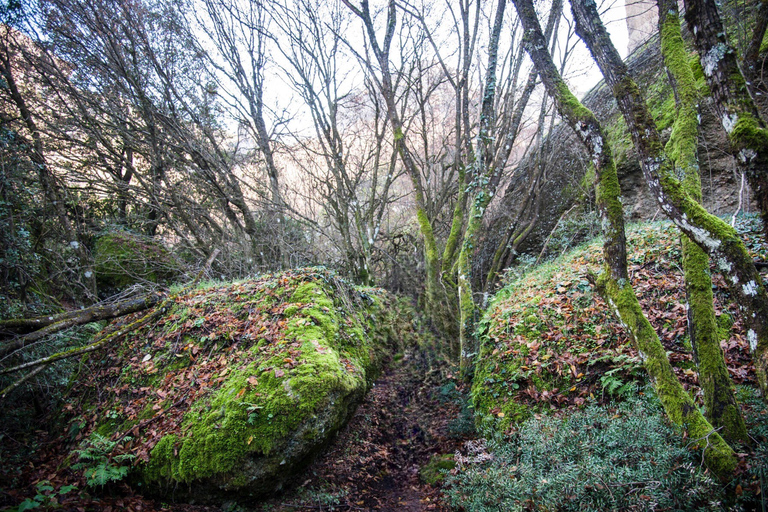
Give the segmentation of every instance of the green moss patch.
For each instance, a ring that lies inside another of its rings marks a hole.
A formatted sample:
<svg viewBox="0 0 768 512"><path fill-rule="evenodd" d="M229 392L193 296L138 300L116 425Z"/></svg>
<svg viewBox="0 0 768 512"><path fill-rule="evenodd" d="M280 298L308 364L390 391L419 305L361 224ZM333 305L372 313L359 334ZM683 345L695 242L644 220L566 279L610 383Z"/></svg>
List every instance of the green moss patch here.
<svg viewBox="0 0 768 512"><path fill-rule="evenodd" d="M81 400L78 418L88 418L87 432L94 431L116 440L128 432L133 439L122 448L138 457L133 477L155 491L173 488L175 493L206 501L227 492L244 498L273 491L315 454L349 417L380 370L386 356L396 353L400 333L395 332L398 303L382 290L356 288L325 269L303 269L241 282L200 288L184 296L156 325L131 334L98 360L90 361L92 371L74 387Z"/></svg>
<svg viewBox="0 0 768 512"><path fill-rule="evenodd" d="M435 486L441 483L445 479L447 472L455 468L456 467L456 463L452 454L435 454L427 464L420 468L419 473L420 479L425 483L429 485Z"/></svg>

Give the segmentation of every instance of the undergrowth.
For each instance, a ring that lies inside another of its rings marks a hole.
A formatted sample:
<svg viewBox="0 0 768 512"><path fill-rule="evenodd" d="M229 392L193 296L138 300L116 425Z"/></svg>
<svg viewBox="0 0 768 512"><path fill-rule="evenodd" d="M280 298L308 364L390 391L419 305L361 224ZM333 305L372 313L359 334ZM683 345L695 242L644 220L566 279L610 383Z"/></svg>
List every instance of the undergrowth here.
<svg viewBox="0 0 768 512"><path fill-rule="evenodd" d="M593 404L566 417L540 416L527 419L505 439L497 437L489 441L484 451L474 445L469 456L456 455L459 466L446 480L445 497L450 504L470 512L529 510L587 511L594 510L719 510L720 502L711 498L718 495L718 486L700 466L700 456L687 448L679 433L664 421L663 412L651 389L647 389L624 401L603 406Z"/></svg>

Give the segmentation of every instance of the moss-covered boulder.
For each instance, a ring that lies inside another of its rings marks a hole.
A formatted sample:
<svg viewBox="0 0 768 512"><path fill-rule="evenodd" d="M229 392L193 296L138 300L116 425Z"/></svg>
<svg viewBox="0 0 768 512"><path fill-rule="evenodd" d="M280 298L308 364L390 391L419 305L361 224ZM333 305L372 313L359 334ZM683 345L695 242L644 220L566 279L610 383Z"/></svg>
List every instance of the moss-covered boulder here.
<svg viewBox="0 0 768 512"><path fill-rule="evenodd" d="M633 382L645 378L641 362L622 327L589 281L589 276L600 273L602 258L602 239L596 239L575 249L552 262L531 269L511 282L498 293L480 323L481 348L472 389L472 398L478 425L503 431L534 414L570 407L581 407L591 402L610 399L634 391ZM681 269L681 255L678 230L668 222L633 225L628 230L628 263L633 285L645 313L658 333L679 378L692 395L698 396L698 382L687 329L685 289ZM754 378L747 342L737 308L729 301L728 288L722 278L715 276L715 307L721 327L724 348L733 378L738 382L751 382ZM766 247L760 239L760 222L754 216L742 219L738 226L754 257L761 260L766 258Z"/></svg>
<svg viewBox="0 0 768 512"><path fill-rule="evenodd" d="M94 268L97 280L101 286L120 289L137 282L148 281L156 283L171 281L179 276L184 270L183 265L160 241L125 231L114 231L101 235L95 243Z"/></svg>
<svg viewBox="0 0 768 512"><path fill-rule="evenodd" d="M83 398L72 422L82 440L96 433L117 442L116 453L130 453L137 456L131 474L136 483L166 498L212 501L225 497L248 500L278 489L319 451L351 415L389 355L398 349L397 301L381 290L356 288L326 270L303 269L236 283L204 287L184 295L156 325L131 334L98 358L88 362L73 391Z"/></svg>

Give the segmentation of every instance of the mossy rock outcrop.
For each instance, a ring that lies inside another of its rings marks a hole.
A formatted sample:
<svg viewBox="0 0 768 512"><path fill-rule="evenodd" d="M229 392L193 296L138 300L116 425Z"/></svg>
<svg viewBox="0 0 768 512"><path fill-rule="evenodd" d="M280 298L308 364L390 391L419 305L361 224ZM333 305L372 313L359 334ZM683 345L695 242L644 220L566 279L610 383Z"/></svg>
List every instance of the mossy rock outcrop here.
<svg viewBox="0 0 768 512"><path fill-rule="evenodd" d="M172 281L183 273L184 265L160 242L151 238L124 231L113 231L102 235L96 240L94 270L99 284L106 287L120 289L137 282L148 281L156 283Z"/></svg>
<svg viewBox="0 0 768 512"><path fill-rule="evenodd" d="M612 399L634 392L633 383L645 379L639 356L610 308L594 290L588 278L601 272L602 240L597 238L548 263L533 268L504 287L497 295L480 322L479 334L481 343L472 390L472 399L479 427L503 431L535 414ZM632 225L628 230L628 263L633 286L643 308L669 354L675 372L691 395L698 396L698 382L687 330L685 289L681 270L681 252L678 231L669 221ZM747 340L737 309L729 299L727 286L721 277L714 275L715 305L727 360L737 384L752 382L754 377ZM766 246L760 240L760 222L755 216L741 218L737 226L756 260L766 259Z"/></svg>
<svg viewBox="0 0 768 512"><path fill-rule="evenodd" d="M250 500L279 489L292 476L305 466L351 416L389 355L394 354L409 330L397 316L398 301L382 290L354 287L325 269L302 269L235 283L203 287L179 298L174 306L157 324L134 333L92 362L72 390L83 398L72 424L82 440L96 433L118 442L116 453L130 453L137 456L130 477L144 489L162 497L203 502L225 499Z"/></svg>

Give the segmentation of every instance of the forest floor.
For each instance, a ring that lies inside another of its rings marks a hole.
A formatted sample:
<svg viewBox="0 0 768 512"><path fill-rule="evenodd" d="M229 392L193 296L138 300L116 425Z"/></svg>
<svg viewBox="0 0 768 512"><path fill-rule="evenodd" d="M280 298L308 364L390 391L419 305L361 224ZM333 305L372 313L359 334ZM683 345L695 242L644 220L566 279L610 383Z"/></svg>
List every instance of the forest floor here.
<svg viewBox="0 0 768 512"><path fill-rule="evenodd" d="M450 375L444 376L436 369L430 370L427 356L421 352L407 352L401 360L391 365L377 381L346 427L337 435L330 446L302 475L303 481L281 496L265 502L258 510L283 512L302 510L334 510L437 511L449 510L441 503L439 489L424 483L418 474L434 454L453 453L473 431L471 416L462 407L461 383Z"/></svg>
<svg viewBox="0 0 768 512"><path fill-rule="evenodd" d="M95 493L74 492L56 497L55 502L44 503L61 510L82 511L98 510L108 512L121 510L146 512L163 511L175 512L262 511L358 510L365 511L448 511L440 500L440 490L425 483L419 478L419 471L434 454L453 453L474 431L470 410L465 407L464 390L460 381L452 376L445 367L437 367L427 353L411 349L388 365L347 424L332 440L330 444L301 475L300 479L289 484L283 493L257 504L224 504L220 507L167 503L146 498L124 483ZM24 496L34 495L35 483L46 481L56 488L80 483L71 471L59 471L64 449L61 439L38 430L33 437L24 441L35 446L23 470L25 483L0 498L0 509ZM10 476L11 467L0 468L0 484Z"/></svg>

